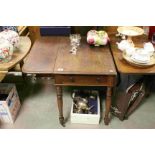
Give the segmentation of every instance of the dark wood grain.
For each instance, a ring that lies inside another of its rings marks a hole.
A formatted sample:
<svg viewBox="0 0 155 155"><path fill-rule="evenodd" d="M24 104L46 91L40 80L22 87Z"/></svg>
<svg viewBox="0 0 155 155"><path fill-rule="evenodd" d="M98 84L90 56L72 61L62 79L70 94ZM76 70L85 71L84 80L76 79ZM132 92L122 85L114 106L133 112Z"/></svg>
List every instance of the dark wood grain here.
<svg viewBox="0 0 155 155"><path fill-rule="evenodd" d="M106 110L105 111L105 115L104 119L105 125L108 125L110 121L110 117L109 114L111 106L111 102L112 92L112 87L107 87L106 98L106 102L105 106Z"/></svg>
<svg viewBox="0 0 155 155"><path fill-rule="evenodd" d="M56 75L55 76L55 81L56 85L66 85L70 86L68 85L81 86L114 86L116 82L115 77L116 76L110 75L71 75L73 74L65 75L67 74L63 75L58 75L60 74Z"/></svg>
<svg viewBox="0 0 155 155"><path fill-rule="evenodd" d="M57 55L58 49L60 45L60 37L42 37L35 41L35 42L31 50L30 54L29 54L25 63L23 67L23 72L25 73L48 74L52 74L55 62Z"/></svg>
<svg viewBox="0 0 155 155"><path fill-rule="evenodd" d="M62 126L66 126L65 125L63 114L63 98L62 87L60 86L56 86L57 98L57 102L59 113L59 121Z"/></svg>
<svg viewBox="0 0 155 155"><path fill-rule="evenodd" d="M84 37L79 48L76 55L71 54L70 51L70 43L69 38L66 39L62 38L61 43L61 47L59 50L56 63L55 65L54 72L56 74L76 74L95 75L116 75L116 71L115 68L108 46L104 46L100 47L89 46L86 41L86 37L85 39Z"/></svg>

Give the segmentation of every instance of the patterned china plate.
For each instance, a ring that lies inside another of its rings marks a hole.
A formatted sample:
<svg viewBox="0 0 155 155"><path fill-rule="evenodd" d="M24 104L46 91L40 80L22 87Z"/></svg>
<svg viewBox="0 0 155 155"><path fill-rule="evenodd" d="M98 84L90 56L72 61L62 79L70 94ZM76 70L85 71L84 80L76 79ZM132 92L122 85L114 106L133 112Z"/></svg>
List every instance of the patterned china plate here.
<svg viewBox="0 0 155 155"><path fill-rule="evenodd" d="M142 28L133 26L121 26L123 27L118 27L117 31L122 34L128 36L138 36L144 34L144 30Z"/></svg>

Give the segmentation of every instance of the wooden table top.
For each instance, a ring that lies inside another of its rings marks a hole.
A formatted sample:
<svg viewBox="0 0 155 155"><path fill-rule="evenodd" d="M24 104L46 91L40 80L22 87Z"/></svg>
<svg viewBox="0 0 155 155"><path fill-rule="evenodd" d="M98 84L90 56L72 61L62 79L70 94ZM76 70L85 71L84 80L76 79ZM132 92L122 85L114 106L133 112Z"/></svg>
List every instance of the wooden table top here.
<svg viewBox="0 0 155 155"><path fill-rule="evenodd" d="M59 44L61 39L60 37L42 37L35 41L35 42L28 56L27 55L27 60L26 60L24 65L22 69L23 72L25 73L48 74L52 74L57 54L59 48Z"/></svg>
<svg viewBox="0 0 155 155"><path fill-rule="evenodd" d="M62 38L61 41L61 46L58 52L58 53L54 69L54 73L57 74L71 74L90 75L117 75L113 61L108 45L107 46L99 47L89 46L87 42L86 43L86 38L82 38L81 43L82 44L78 47L77 54L75 55L70 53L71 46L70 45L70 41L68 37L66 38Z"/></svg>
<svg viewBox="0 0 155 155"><path fill-rule="evenodd" d="M0 74L1 72L3 73L8 71L8 70L12 68L22 60L25 58L29 51L31 47L31 40L27 37L20 37L20 40L18 48L17 48L13 53L12 59L8 62L4 63L0 63Z"/></svg>
<svg viewBox="0 0 155 155"><path fill-rule="evenodd" d="M111 48L115 62L117 69L120 73L127 74L155 74L155 65L150 67L144 68L142 68L130 65L129 63L124 60L122 56L122 52L117 48L117 46L116 42L120 42L120 39L119 38L114 35L116 34L111 34L109 35L110 39L110 42ZM143 43L148 41L147 37L144 34L143 36L133 37L133 41L136 47L143 47Z"/></svg>
<svg viewBox="0 0 155 155"><path fill-rule="evenodd" d="M87 44L85 38L82 42L78 50L77 55L74 55L70 53L70 42L69 37L40 37L34 44L29 55L28 56L26 61L23 67L23 72L27 73L46 74L84 74L103 75L101 74L108 75L117 75L111 54L109 49L108 46L102 47L91 47Z"/></svg>

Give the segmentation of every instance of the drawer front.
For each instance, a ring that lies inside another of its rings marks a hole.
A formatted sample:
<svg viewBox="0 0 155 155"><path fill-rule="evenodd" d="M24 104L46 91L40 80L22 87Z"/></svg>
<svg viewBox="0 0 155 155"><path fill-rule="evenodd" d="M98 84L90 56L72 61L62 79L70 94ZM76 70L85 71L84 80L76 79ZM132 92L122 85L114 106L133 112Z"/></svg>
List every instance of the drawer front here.
<svg viewBox="0 0 155 155"><path fill-rule="evenodd" d="M81 85L88 86L114 86L115 80L114 76L105 76L107 75L102 76L86 75L78 76L80 75L55 75L55 84L58 85L70 85L77 86L75 85L83 86Z"/></svg>

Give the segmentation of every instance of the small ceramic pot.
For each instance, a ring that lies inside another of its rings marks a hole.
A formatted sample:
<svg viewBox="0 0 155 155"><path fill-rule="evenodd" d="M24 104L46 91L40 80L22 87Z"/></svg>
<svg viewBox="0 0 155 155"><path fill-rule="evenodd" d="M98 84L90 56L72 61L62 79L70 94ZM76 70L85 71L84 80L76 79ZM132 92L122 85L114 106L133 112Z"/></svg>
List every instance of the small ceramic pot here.
<svg viewBox="0 0 155 155"><path fill-rule="evenodd" d="M108 35L105 31L101 31L91 30L89 32L88 30L87 36L87 40L88 44L98 46L102 45L106 45L108 43L109 39Z"/></svg>
<svg viewBox="0 0 155 155"><path fill-rule="evenodd" d="M7 62L11 60L13 52L13 45L8 41L4 39L0 39L0 62Z"/></svg>

